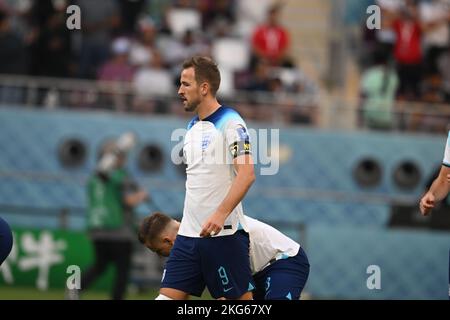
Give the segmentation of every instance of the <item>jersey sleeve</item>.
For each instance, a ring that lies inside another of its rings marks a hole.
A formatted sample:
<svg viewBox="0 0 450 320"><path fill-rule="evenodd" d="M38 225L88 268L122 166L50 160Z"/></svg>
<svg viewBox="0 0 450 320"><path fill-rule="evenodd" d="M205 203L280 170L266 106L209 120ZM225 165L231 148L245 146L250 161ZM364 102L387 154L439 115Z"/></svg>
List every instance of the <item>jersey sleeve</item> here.
<svg viewBox="0 0 450 320"><path fill-rule="evenodd" d="M444 156L442 164L445 166L450 167L450 131L449 133L446 144L445 149Z"/></svg>
<svg viewBox="0 0 450 320"><path fill-rule="evenodd" d="M241 119L234 118L228 121L225 127L224 131L226 144L231 155L233 159L241 155L251 154L251 146L250 137L245 122Z"/></svg>

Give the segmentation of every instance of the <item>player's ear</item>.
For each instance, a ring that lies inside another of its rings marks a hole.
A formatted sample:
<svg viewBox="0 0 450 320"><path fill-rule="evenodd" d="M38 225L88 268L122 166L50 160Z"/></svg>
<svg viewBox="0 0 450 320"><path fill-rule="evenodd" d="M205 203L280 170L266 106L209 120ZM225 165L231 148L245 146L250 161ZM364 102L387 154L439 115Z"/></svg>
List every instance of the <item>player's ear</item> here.
<svg viewBox="0 0 450 320"><path fill-rule="evenodd" d="M203 82L201 86L201 93L204 97L205 96L208 94L209 88L209 84L207 82Z"/></svg>

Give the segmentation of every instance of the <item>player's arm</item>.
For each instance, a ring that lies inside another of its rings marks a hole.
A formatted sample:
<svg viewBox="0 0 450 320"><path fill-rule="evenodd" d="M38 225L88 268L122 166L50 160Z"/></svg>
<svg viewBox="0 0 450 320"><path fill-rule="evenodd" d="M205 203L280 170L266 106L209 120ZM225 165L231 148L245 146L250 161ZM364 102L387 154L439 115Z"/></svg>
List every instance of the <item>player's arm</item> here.
<svg viewBox="0 0 450 320"><path fill-rule="evenodd" d="M123 201L126 205L130 207L134 207L145 201L150 198L149 197L148 192L140 188L138 184L133 181L128 177L126 177L123 182L122 186L123 192Z"/></svg>
<svg viewBox="0 0 450 320"><path fill-rule="evenodd" d="M138 190L138 191L131 193L126 194L124 197L124 202L129 206L134 207L138 205L144 201L148 198L148 193L144 190Z"/></svg>
<svg viewBox="0 0 450 320"><path fill-rule="evenodd" d="M236 173L236 176L226 196L213 215L211 215L203 225L203 227L200 236L209 236L211 233L216 234L220 232L226 219L234 209L242 200L249 189L255 180L254 165L251 154L244 154L234 158L233 162Z"/></svg>
<svg viewBox="0 0 450 320"><path fill-rule="evenodd" d="M427 215L431 212L434 207L436 202L443 200L447 196L450 191L450 185L449 181L450 173L450 168L442 164L440 172L437 178L435 179L427 193L424 195L420 201L420 210L423 215Z"/></svg>
<svg viewBox="0 0 450 320"><path fill-rule="evenodd" d="M254 171L254 167L253 160L251 155L242 155L234 159L234 167L237 174L226 197L218 207L217 211L226 214L226 218L242 200L249 189L255 180L256 179Z"/></svg>

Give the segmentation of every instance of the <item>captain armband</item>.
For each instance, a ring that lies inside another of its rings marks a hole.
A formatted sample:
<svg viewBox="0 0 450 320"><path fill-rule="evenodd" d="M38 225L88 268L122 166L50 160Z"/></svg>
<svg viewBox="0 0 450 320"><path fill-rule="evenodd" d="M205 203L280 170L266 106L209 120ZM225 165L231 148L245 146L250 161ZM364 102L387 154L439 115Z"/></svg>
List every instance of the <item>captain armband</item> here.
<svg viewBox="0 0 450 320"><path fill-rule="evenodd" d="M251 154L251 145L249 141L247 140L243 141L239 141L235 142L229 146L230 151L233 159L241 155L246 155Z"/></svg>

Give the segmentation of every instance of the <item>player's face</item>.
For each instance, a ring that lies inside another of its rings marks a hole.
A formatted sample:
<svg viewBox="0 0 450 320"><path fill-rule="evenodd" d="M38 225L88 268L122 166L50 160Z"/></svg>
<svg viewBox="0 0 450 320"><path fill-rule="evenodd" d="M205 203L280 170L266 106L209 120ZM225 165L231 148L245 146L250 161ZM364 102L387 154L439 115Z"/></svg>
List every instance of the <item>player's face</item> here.
<svg viewBox="0 0 450 320"><path fill-rule="evenodd" d="M146 247L159 255L164 257L168 257L173 246L173 242L164 240L165 239L160 239L152 243L146 243Z"/></svg>
<svg viewBox="0 0 450 320"><path fill-rule="evenodd" d="M180 79L180 86L178 91L178 95L179 95L183 102L184 107L185 111L192 112L196 110L198 106L201 101L201 97L199 85L195 79L195 72L194 68L187 68L182 71Z"/></svg>
<svg viewBox="0 0 450 320"><path fill-rule="evenodd" d="M173 229L168 232L163 232L157 239L152 242L149 241L145 244L147 248L161 256L166 257L168 257L173 246L177 235L177 230L179 229Z"/></svg>

